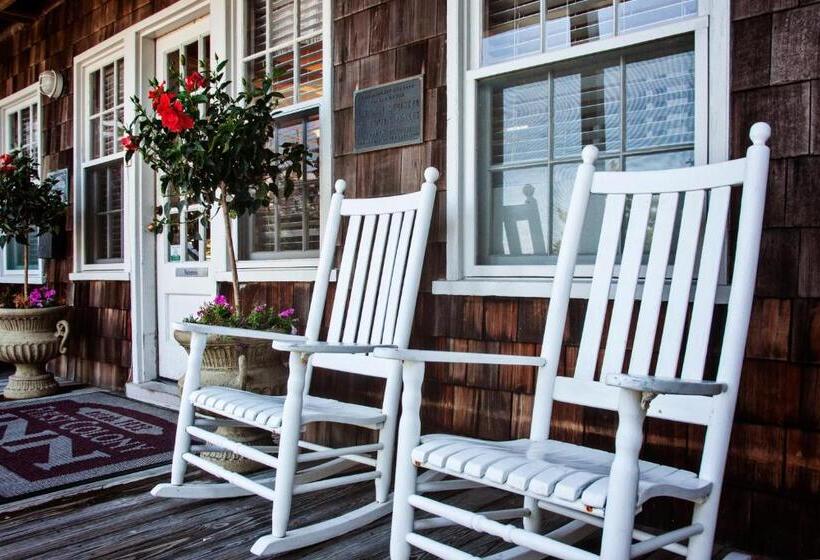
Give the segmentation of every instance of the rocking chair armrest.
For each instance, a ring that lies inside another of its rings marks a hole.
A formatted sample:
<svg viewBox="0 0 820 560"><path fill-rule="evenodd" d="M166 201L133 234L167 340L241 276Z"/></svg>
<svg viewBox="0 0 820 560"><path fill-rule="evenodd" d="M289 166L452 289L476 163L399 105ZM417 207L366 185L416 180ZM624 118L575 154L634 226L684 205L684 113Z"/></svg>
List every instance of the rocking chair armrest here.
<svg viewBox="0 0 820 560"><path fill-rule="evenodd" d="M542 367L546 364L546 360L538 356L505 355L499 354L464 352L438 351L407 349L378 348L373 352L376 357L406 361L448 363L461 363L495 365L510 365Z"/></svg>
<svg viewBox="0 0 820 560"><path fill-rule="evenodd" d="M210 335L240 338L247 338L269 340L279 342L297 343L306 341L306 337L299 335L294 335L270 331L266 331L240 328L205 325L194 323L182 322L178 323L174 322L171 327L182 332L196 333Z"/></svg>
<svg viewBox="0 0 820 560"><path fill-rule="evenodd" d="M617 373L619 374L607 374L604 379L605 384L623 389L645 393L677 395L710 396L714 396L727 391L727 384L709 381L688 381L675 378L662 378L651 376L640 376Z"/></svg>
<svg viewBox="0 0 820 560"><path fill-rule="evenodd" d="M285 352L297 352L305 354L314 354L318 353L327 354L368 354L373 352L377 348L397 348L392 345L379 345L348 343L333 343L318 341L309 341L302 340L292 342L291 341L273 341L273 348Z"/></svg>

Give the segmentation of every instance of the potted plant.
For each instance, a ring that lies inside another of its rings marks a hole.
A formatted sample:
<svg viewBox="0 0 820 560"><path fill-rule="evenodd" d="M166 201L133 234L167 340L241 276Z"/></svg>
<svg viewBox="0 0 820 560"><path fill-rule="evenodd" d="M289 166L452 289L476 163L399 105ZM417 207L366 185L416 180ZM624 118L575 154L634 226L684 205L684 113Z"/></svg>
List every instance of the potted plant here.
<svg viewBox="0 0 820 560"><path fill-rule="evenodd" d="M65 351L65 341L68 335L67 306L59 304L55 290L46 286L30 289L28 267L30 252L29 244L31 237L59 230L64 223L66 206L61 194L53 189L54 183L52 179L39 180L36 161L27 153L19 150L0 156L0 247L4 247L11 241L21 244L23 251L23 284L21 292L0 302L0 360L14 364L16 368L4 391L4 397L11 399L31 398L54 394L59 389L53 375L45 371L45 363Z"/></svg>
<svg viewBox="0 0 820 560"><path fill-rule="evenodd" d="M208 70L204 62L199 63L201 70L185 76L171 75L172 81L181 85L177 91L166 89L166 84L152 79L148 96L151 106L144 106L136 96L132 98L136 114L121 140L129 163L137 152L158 175L161 198L149 230L161 235L168 224L175 204L181 216L186 205L197 205L201 210L199 219L203 226L220 214L224 223L232 281L232 303L222 296L202 307L197 316L186 319L205 324L291 332L293 311L277 312L261 305L247 310L242 304L231 220L255 212L280 196L289 196L294 187L294 179L302 176L302 166L309 154L303 144L285 143L277 151L271 145L280 94L273 89L276 72L255 83L243 82L239 92L232 95L225 73L226 61L217 61L215 70ZM286 378L282 359L264 339L213 337L208 338L201 372L203 384L230 386L267 394L282 388ZM252 470L256 465L234 454L222 453L221 463L235 471ZM187 333L176 332L174 337L188 350L189 340ZM243 437L235 433L230 435L235 440ZM248 431L247 438L259 437Z"/></svg>

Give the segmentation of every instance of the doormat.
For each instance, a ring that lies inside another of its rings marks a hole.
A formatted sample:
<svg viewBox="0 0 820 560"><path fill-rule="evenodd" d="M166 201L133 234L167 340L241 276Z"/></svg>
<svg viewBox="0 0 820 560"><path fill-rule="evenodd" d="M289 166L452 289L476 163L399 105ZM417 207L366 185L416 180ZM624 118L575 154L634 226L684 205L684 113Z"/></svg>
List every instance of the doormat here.
<svg viewBox="0 0 820 560"><path fill-rule="evenodd" d="M176 412L134 401L109 393L100 391L71 395L65 395L26 401L0 402L0 504L23 496L158 466L171 461L175 432Z"/></svg>

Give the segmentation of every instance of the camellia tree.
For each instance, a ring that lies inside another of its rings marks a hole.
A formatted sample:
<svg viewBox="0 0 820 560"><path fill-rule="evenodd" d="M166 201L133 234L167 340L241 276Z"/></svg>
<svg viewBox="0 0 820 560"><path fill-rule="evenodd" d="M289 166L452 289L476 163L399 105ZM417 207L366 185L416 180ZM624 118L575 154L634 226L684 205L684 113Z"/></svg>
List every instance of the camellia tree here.
<svg viewBox="0 0 820 560"><path fill-rule="evenodd" d="M294 188L294 179L301 178L308 153L304 144L286 143L275 149L271 143L279 99L283 97L272 86L279 75L275 72L252 84L243 80L241 91L232 96L225 71L227 61L218 61L214 70L207 70L204 62L199 62L201 70L185 77L171 76L180 86L176 92L154 79L149 92L150 108L143 106L136 96L132 98L136 111L135 119L126 127L122 141L128 163L138 151L149 166L158 173L163 200L149 229L160 234L171 218L171 206L176 203L182 216L185 205L198 205L202 210L199 219L204 226L220 211L223 216L232 275L233 298L236 309L240 309L240 294L235 252L230 219L255 212L279 196L289 196Z"/></svg>
<svg viewBox="0 0 820 560"><path fill-rule="evenodd" d="M66 206L61 194L53 188L55 183L53 179L39 179L36 161L26 151L18 150L8 154L0 154L0 247L5 247L12 239L23 247L24 277L22 298L16 299L18 307L42 306L39 290L34 301L30 301L28 265L30 258L30 250L29 243L32 235L39 235L60 230L64 226Z"/></svg>

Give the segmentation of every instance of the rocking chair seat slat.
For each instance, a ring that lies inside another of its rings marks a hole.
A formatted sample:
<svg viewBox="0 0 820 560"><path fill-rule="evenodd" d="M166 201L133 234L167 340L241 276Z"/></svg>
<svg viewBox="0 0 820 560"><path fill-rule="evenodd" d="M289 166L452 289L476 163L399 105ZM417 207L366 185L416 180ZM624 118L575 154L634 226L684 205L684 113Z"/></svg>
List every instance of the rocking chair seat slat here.
<svg viewBox="0 0 820 560"><path fill-rule="evenodd" d="M456 436L431 434L422 438L422 443L412 451L413 464L452 476L479 481L526 496L603 516L608 491L609 471L615 454L604 451L552 440L541 441L523 440L492 442ZM640 460L640 471L638 507L651 498L665 496L696 502L706 498L711 493L712 483L697 477L695 473Z"/></svg>
<svg viewBox="0 0 820 560"><path fill-rule="evenodd" d="M191 395L190 400L196 407L240 421L246 424L268 430L274 430L281 427L285 396L274 396L262 395L225 387L210 386L194 391ZM306 396L302 416L302 424L324 421L374 428L381 426L385 420L385 416L380 409L312 396Z"/></svg>

